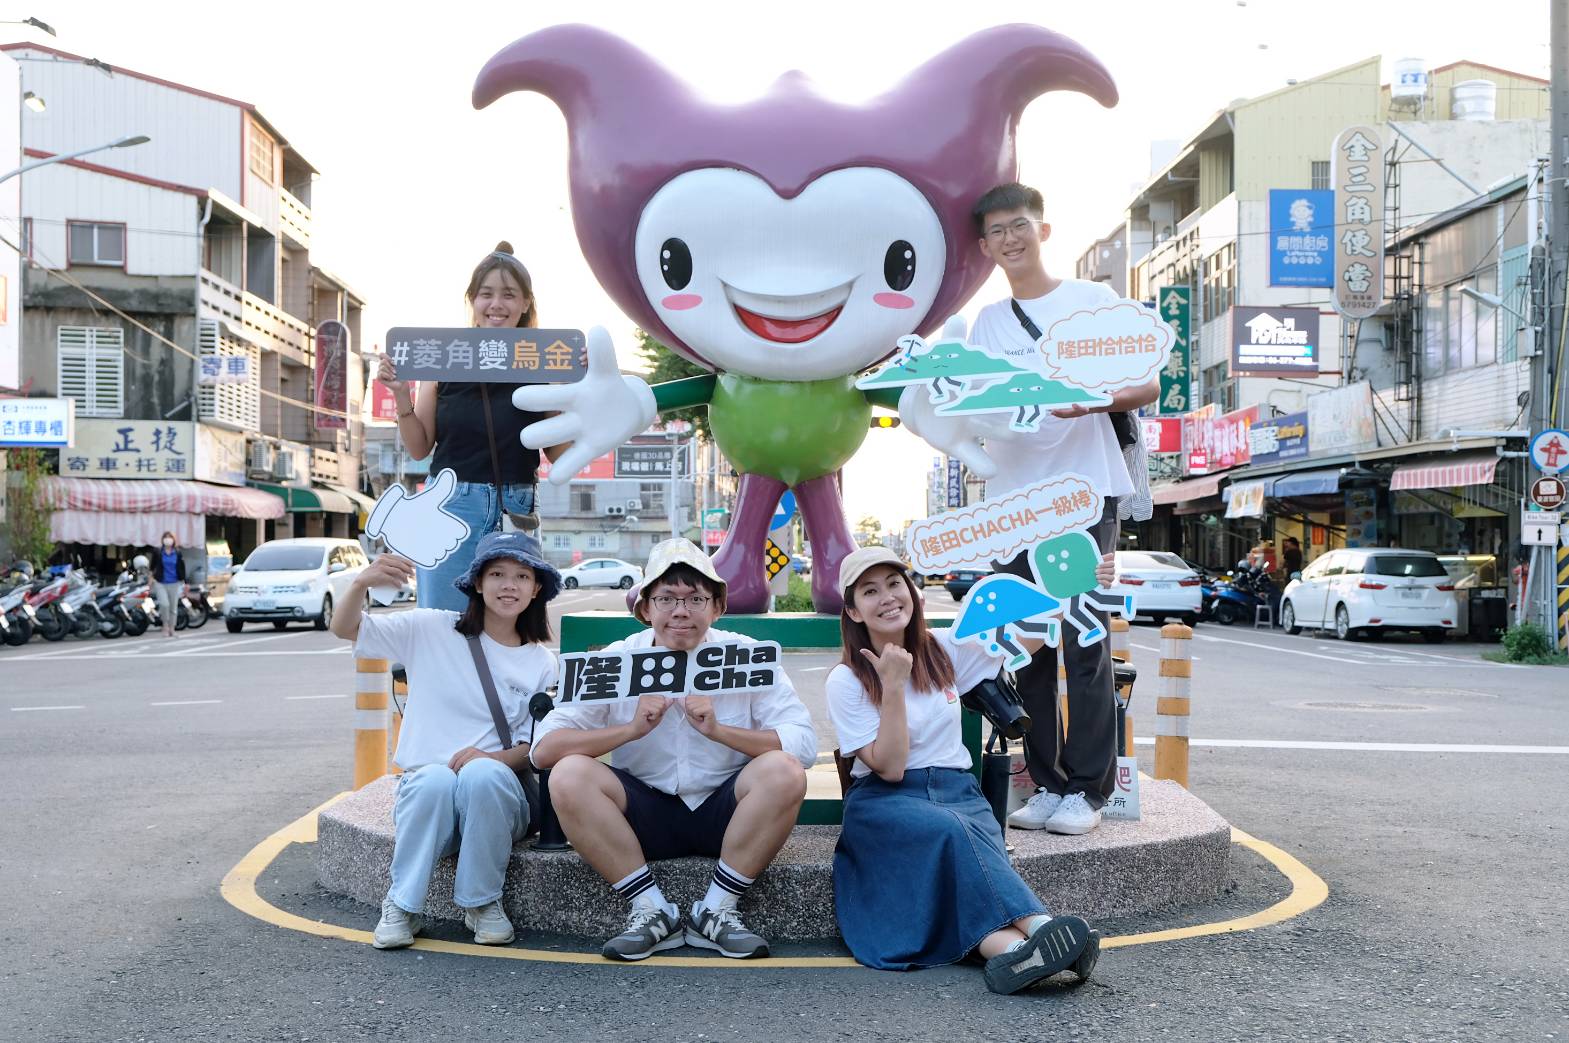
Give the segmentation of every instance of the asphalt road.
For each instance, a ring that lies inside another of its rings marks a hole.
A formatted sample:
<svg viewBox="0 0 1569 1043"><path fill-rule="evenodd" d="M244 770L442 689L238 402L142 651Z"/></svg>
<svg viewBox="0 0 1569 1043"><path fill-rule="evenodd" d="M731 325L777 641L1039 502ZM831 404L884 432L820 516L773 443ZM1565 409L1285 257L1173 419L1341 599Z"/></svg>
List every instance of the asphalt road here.
<svg viewBox="0 0 1569 1043"><path fill-rule="evenodd" d="M1354 642L1200 625L1195 642L1192 789L1236 825L1293 853L1328 883L1328 901L1289 922L1257 931L1108 950L1091 987L1004 999L989 995L970 966L899 975L856 969L562 965L408 952L392 954L290 932L248 918L219 898L218 881L257 842L347 786L352 762L352 659L341 642L305 628L229 635L213 624L192 634L0 649L0 946L0 1040L383 1040L497 1037L634 1040L1281 1039L1555 1039L1569 1034L1569 971L1561 944L1569 901L1563 779L1569 738L1562 707L1569 671L1486 664L1474 645ZM1100 926L1116 934L1226 918L1267 906L1284 892L1278 873L1236 848L1231 891L1206 907L1163 911ZM315 916L368 928L374 911L320 893L298 847L262 875L264 894ZM1158 631L1134 629L1136 735L1152 734ZM788 665L829 746L820 682L835 655L791 655ZM579 591L562 597L568 610L615 606L619 595ZM934 609L953 604L934 589Z"/></svg>

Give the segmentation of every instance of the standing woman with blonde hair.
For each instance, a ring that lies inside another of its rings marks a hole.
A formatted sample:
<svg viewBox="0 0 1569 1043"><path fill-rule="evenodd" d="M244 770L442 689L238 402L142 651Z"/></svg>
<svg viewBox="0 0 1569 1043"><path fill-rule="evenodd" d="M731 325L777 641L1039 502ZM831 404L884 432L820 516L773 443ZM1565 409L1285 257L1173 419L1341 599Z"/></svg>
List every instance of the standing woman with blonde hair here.
<svg viewBox="0 0 1569 1043"><path fill-rule="evenodd" d="M550 415L519 410L512 406L512 393L521 383L424 382L415 396L408 381L398 380L390 358L382 356L376 377L394 393L399 436L411 457L419 461L433 455L430 473L452 468L458 483L446 509L470 525L470 538L433 569L418 568L418 607L462 611L466 602L454 585L484 534L503 528L503 517L510 517L517 528L536 527L538 451L523 447L519 435L523 428ZM465 292L473 327L510 328L537 326L537 307L530 275L504 240L475 267ZM570 446L564 443L543 450L552 462Z"/></svg>

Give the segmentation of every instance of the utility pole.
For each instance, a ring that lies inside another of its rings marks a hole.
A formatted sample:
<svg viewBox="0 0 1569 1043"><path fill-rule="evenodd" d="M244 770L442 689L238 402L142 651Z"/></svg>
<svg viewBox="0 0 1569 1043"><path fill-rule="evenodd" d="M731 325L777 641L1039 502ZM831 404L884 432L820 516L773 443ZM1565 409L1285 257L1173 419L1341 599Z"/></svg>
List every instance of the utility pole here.
<svg viewBox="0 0 1569 1043"><path fill-rule="evenodd" d="M1565 360L1566 313L1566 297L1569 293L1569 0L1550 0L1550 50L1551 54L1550 113L1551 164L1547 184L1549 207L1549 246L1547 272L1547 328L1542 339L1544 349L1535 362L1530 410L1532 435L1550 426L1563 426L1569 413L1569 397L1560 388ZM1540 623L1559 645L1556 590L1557 548L1532 548L1545 553L1533 554L1531 588L1539 598ZM1527 460L1527 475L1533 470Z"/></svg>

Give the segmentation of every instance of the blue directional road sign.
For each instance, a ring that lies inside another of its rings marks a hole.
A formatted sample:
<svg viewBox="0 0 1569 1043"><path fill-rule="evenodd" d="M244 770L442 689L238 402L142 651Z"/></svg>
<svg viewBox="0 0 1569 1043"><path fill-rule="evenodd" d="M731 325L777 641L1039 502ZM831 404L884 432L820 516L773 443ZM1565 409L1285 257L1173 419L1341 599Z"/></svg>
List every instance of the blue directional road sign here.
<svg viewBox="0 0 1569 1043"><path fill-rule="evenodd" d="M792 491L786 491L781 499L769 524L769 531L776 531L787 525L794 517L797 509L794 495Z"/></svg>

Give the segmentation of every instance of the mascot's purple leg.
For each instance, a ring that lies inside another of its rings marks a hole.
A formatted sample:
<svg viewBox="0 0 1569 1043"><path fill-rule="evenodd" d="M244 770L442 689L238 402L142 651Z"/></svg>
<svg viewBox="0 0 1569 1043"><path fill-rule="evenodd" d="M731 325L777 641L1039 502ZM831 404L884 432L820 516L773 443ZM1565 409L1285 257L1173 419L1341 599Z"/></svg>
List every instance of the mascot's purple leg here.
<svg viewBox="0 0 1569 1043"><path fill-rule="evenodd" d="M842 593L838 588L838 576L841 562L856 546L845 518L836 473L804 481L795 487L795 494L812 550L812 597L815 610L820 613L838 615L843 607Z"/></svg>
<svg viewBox="0 0 1569 1043"><path fill-rule="evenodd" d="M782 481L754 474L743 474L739 484L735 510L728 535L713 561L715 569L727 585L727 611L733 613L759 613L767 610L768 592L765 571L765 543L768 533L768 524L786 487Z"/></svg>

